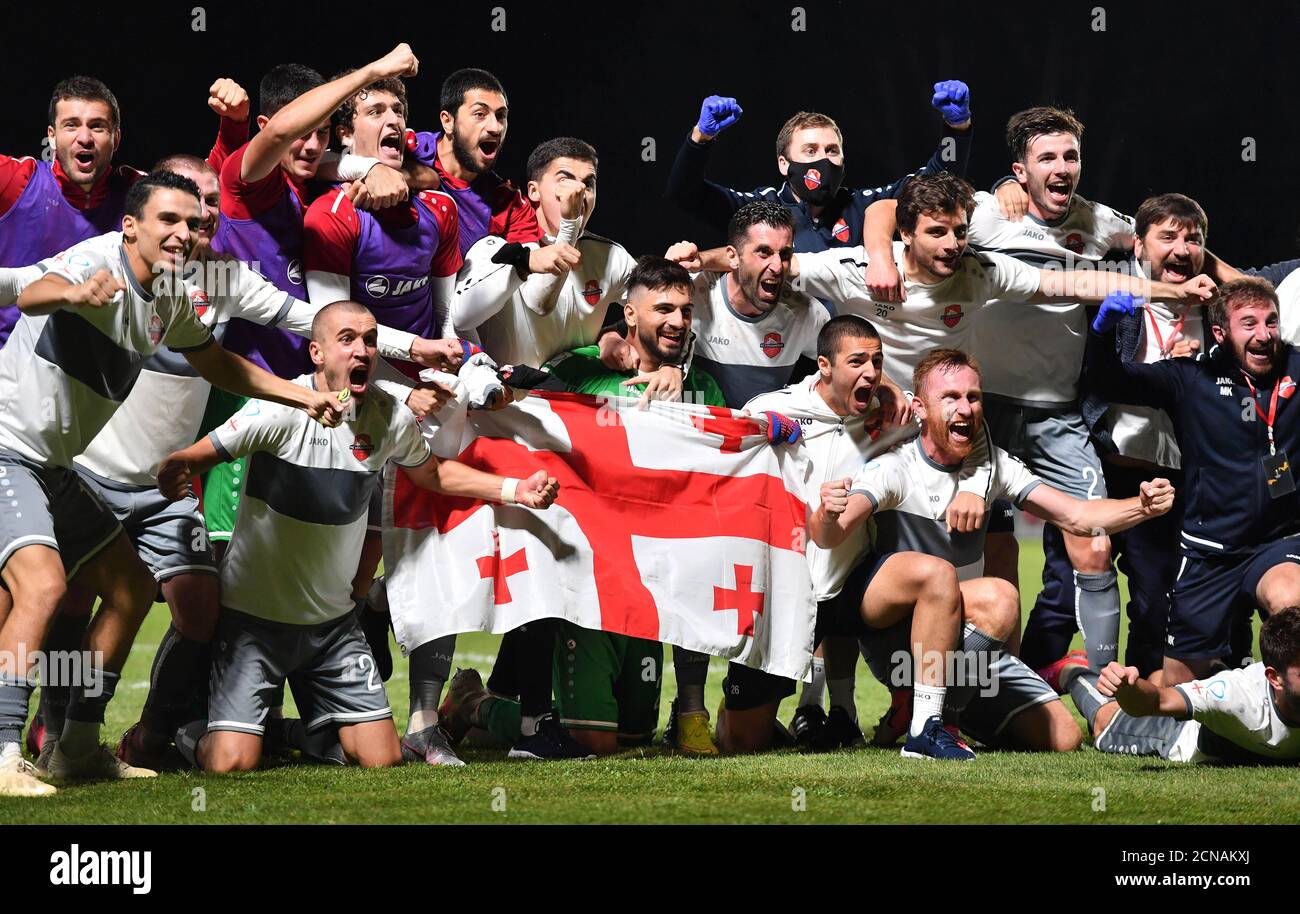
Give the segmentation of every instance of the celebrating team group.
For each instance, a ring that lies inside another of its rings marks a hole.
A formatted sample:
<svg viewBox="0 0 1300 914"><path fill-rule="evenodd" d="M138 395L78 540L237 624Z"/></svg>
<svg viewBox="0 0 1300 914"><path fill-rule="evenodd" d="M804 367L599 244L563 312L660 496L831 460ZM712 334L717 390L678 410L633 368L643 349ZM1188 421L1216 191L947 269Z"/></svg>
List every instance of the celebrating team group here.
<svg viewBox="0 0 1300 914"><path fill-rule="evenodd" d="M408 45L328 80L303 64L277 64L260 81L255 113L245 89L227 77L213 82L207 103L220 120L211 152L167 148L148 174L113 163L123 124L116 97L100 80L74 75L54 87L48 114L50 160L0 156L0 797L49 795L65 782L154 777L159 769L248 770L280 754L323 764L460 766L462 744L496 745L526 760L593 759L655 740L666 651L659 642L543 618L504 634L490 677L452 666L454 634L407 651L410 715L399 737L383 682L393 674L382 544L384 482L397 472L432 492L544 511L563 493L544 467L512 479L434 455L422 428L457 399L472 409L507 410L536 388L744 409L778 446L807 457L807 561L818 605L812 672L802 684L732 661L715 715L704 705L710 657L675 645L670 653L676 683L662 743L687 756L898 745L908 759L973 760L979 747L1074 752L1085 736L1060 698L1068 693L1098 750L1186 761L1300 759L1300 499L1287 453L1300 447L1297 261L1238 269L1209 253L1207 214L1191 197L1171 191L1140 201L1133 218L1079 195L1084 125L1066 108L1030 107L1008 121L1009 173L984 193L964 180L974 136L969 87L954 79L932 87L943 133L927 164L885 185L850 189L841 128L824 113L796 112L775 138L780 186L738 192L708 177L742 109L736 98L709 95L671 165L664 206L691 214L714 235L637 256L591 230L600 167L597 149L577 137L547 138L530 152L519 190L495 171L511 113L505 87L486 69L457 70L442 81L435 132L422 132L403 85L420 65ZM111 749L103 723L137 633L155 599L170 609L140 718ZM1016 509L1043 520L1044 579L1022 632ZM891 696L886 714L864 735L854 700L858 657ZM1116 567L1127 575L1129 604L1122 608ZM282 713L288 685L299 717ZM778 710L798 691L788 725Z"/></svg>

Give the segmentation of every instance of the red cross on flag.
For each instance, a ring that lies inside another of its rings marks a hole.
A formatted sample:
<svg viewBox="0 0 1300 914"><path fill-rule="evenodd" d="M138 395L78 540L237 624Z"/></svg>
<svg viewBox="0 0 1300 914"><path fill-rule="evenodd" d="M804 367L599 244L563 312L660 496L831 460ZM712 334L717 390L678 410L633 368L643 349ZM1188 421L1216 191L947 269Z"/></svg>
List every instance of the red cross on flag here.
<svg viewBox="0 0 1300 914"><path fill-rule="evenodd" d="M792 678L802 678L810 662L817 605L804 554L806 507L800 496L807 461L796 448L770 446L763 419L716 407L662 402L637 411L634 400L606 400L570 393L536 393L502 411L470 413L463 425L443 419L445 432L427 430L436 451L486 471L523 478L543 467L561 483L558 501L545 511L442 496L414 487L400 470L389 477L385 489L384 553L389 601L397 638L405 652L445 634L469 631L505 632L537 618L560 617L582 626L676 644Z"/></svg>

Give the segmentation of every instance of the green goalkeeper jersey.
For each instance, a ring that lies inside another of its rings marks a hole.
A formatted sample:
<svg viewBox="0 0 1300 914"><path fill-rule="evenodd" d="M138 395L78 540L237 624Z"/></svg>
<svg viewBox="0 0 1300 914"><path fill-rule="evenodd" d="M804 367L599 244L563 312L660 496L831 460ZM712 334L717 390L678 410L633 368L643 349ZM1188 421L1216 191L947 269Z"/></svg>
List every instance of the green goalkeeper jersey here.
<svg viewBox="0 0 1300 914"><path fill-rule="evenodd" d="M574 392L607 397L639 397L644 391L644 385L622 386L624 381L636 375L632 372L618 372L609 369L600 361L598 345L591 345L560 354L546 363L545 368L562 381ZM721 390L711 376L704 371L692 369L683 377L683 402L722 407L726 406Z"/></svg>

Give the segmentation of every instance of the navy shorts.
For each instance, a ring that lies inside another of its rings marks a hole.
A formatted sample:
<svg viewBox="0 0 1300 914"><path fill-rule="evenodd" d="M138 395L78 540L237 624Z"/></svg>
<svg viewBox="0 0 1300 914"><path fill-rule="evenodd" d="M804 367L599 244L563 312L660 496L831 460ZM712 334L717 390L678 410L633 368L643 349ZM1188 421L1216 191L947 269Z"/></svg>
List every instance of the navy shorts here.
<svg viewBox="0 0 1300 914"><path fill-rule="evenodd" d="M1202 557L1184 554L1171 592L1169 618L1166 630L1165 656L1182 660L1212 659L1229 656L1232 623L1240 615L1252 613L1257 604L1255 592L1261 579L1273 566L1284 563L1300 564L1300 535L1276 540L1257 547L1253 552L1240 555Z"/></svg>

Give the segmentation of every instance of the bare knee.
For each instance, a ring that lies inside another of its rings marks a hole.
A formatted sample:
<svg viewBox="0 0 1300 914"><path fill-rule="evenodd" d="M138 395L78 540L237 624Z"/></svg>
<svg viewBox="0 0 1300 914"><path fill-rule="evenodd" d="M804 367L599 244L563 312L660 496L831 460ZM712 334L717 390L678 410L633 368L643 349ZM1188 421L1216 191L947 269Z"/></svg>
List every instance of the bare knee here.
<svg viewBox="0 0 1300 914"><path fill-rule="evenodd" d="M198 756L202 769L206 772L216 774L255 770L260 762L261 739L247 734L240 734L227 731L213 731L203 736L198 749Z"/></svg>
<svg viewBox="0 0 1300 914"><path fill-rule="evenodd" d="M961 583L963 598L965 619L982 631L996 638L1005 640L1019 623L1019 595L1017 589L1003 578L984 577Z"/></svg>
<svg viewBox="0 0 1300 914"><path fill-rule="evenodd" d="M576 729L570 728L569 732L572 737L590 751L599 756L613 755L619 751L617 736L614 732Z"/></svg>
<svg viewBox="0 0 1300 914"><path fill-rule="evenodd" d="M219 614L219 592L217 576L207 574L181 574L164 580L161 584L161 589L170 609L173 623L180 634L188 640L204 643L212 640Z"/></svg>
<svg viewBox="0 0 1300 914"><path fill-rule="evenodd" d="M393 720L389 719L339 727L339 740L345 753L350 760L362 768L394 767L402 763L401 750Z"/></svg>
<svg viewBox="0 0 1300 914"><path fill-rule="evenodd" d="M1110 536L1102 535L1088 537L1066 534L1064 538L1067 552L1071 565L1076 572L1087 574L1100 574L1110 569L1112 550Z"/></svg>
<svg viewBox="0 0 1300 914"><path fill-rule="evenodd" d="M1288 607L1300 605L1300 566L1289 562L1273 566L1265 573L1256 589L1256 597L1261 607L1270 615Z"/></svg>

